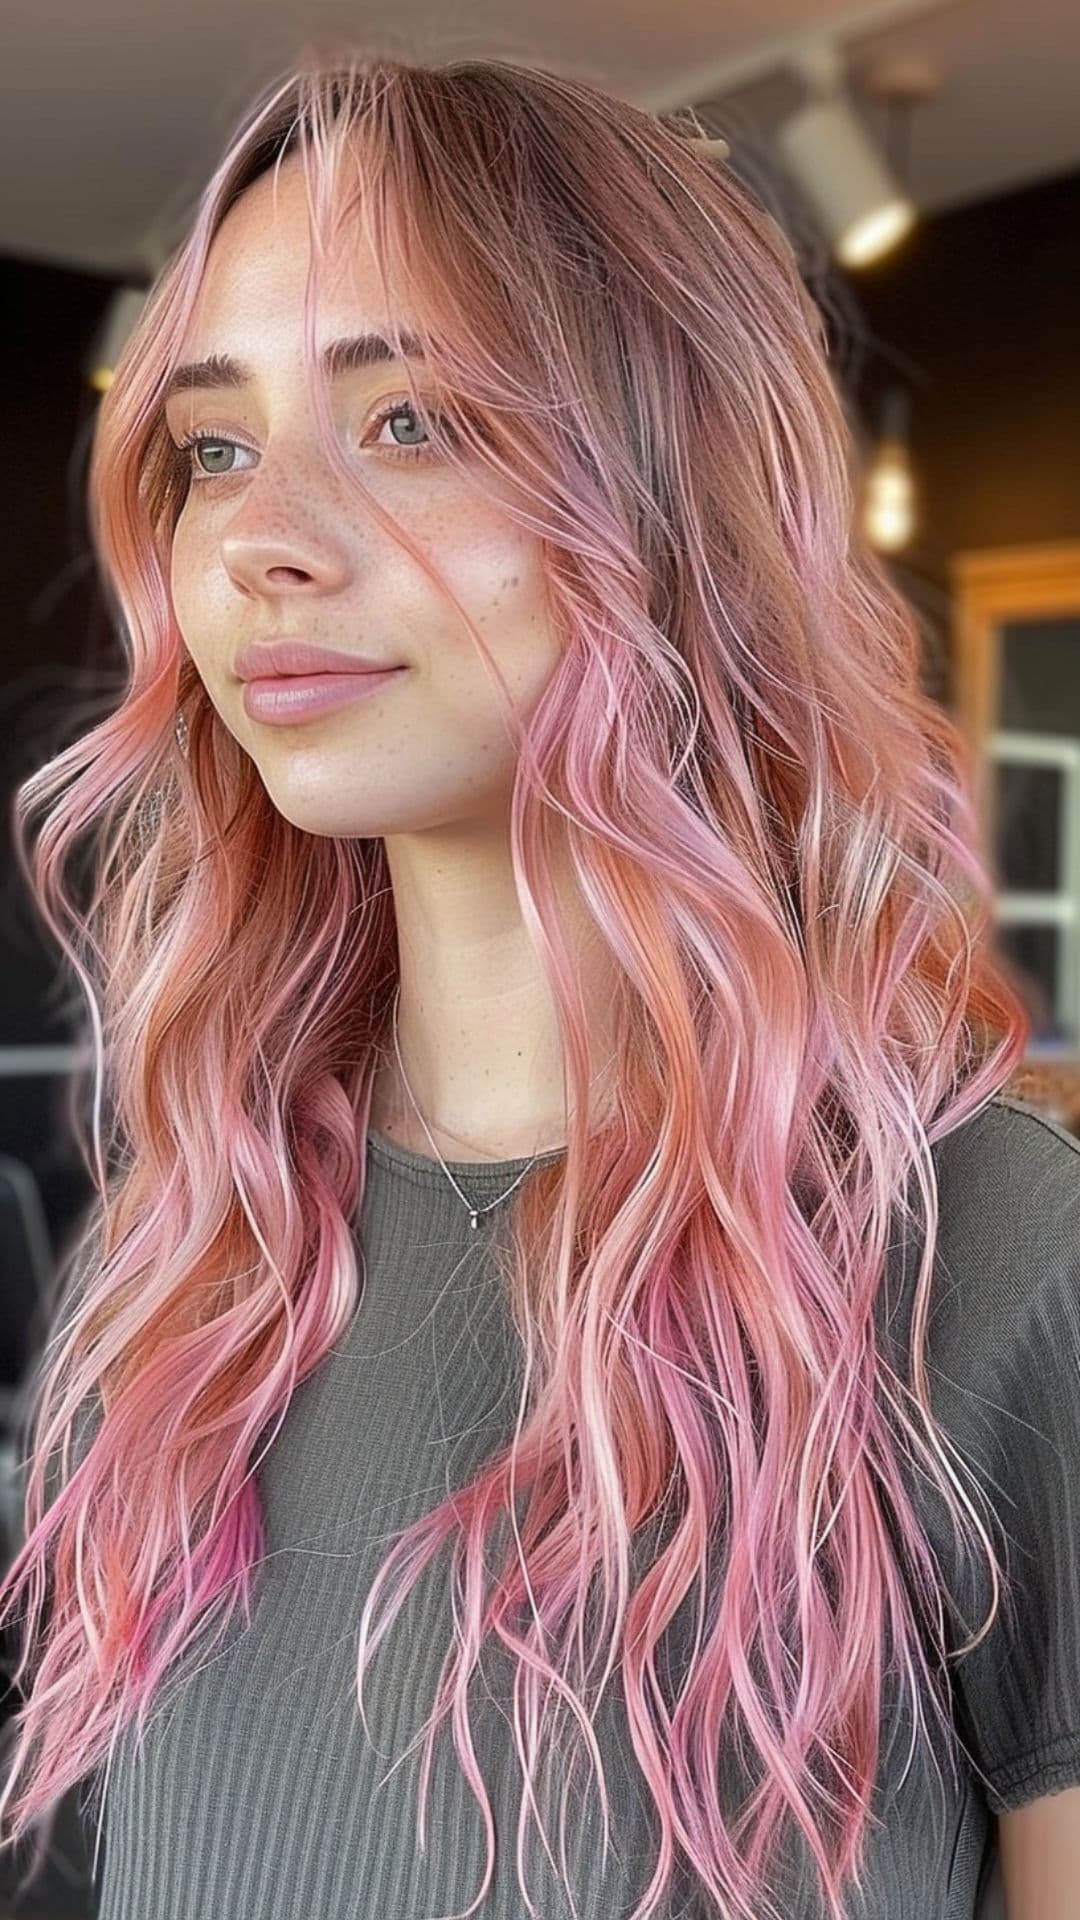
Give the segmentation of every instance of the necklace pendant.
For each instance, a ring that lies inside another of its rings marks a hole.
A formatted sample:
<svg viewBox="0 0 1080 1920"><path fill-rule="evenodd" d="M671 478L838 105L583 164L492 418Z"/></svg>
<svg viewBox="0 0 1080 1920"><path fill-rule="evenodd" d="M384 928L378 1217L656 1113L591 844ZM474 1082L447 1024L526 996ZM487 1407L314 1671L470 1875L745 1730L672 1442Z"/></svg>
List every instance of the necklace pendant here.
<svg viewBox="0 0 1080 1920"><path fill-rule="evenodd" d="M470 1224L472 1229L476 1230L478 1226L478 1215L477 1210L470 1209Z"/></svg>

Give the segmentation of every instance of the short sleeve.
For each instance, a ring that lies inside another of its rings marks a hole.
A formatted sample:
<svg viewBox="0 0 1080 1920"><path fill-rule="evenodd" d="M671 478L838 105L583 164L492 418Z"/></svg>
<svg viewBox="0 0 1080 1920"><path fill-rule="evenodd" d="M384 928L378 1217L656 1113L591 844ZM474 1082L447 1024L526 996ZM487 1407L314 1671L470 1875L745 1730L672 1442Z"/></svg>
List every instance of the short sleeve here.
<svg viewBox="0 0 1080 1920"><path fill-rule="evenodd" d="M957 1726L979 1770L981 1790L995 1815L1080 1783L1080 1139L1025 1103L1000 1097L936 1147L939 1178L939 1234L929 1346L932 1405L983 1491L973 1502L1011 1581L1011 1595L1002 1594L993 1625L979 1646L951 1664ZM962 1610L958 1647L982 1625L993 1597L985 1551L977 1540L952 1588ZM967 1472L959 1473L960 1486L972 1498Z"/></svg>

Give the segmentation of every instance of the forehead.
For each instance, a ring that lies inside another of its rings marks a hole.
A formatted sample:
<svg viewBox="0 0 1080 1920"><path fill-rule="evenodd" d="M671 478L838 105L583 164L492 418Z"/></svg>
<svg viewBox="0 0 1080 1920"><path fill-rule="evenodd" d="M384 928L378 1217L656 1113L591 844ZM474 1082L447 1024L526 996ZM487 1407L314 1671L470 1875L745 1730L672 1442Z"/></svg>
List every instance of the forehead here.
<svg viewBox="0 0 1080 1920"><path fill-rule="evenodd" d="M229 210L211 242L182 359L256 335L300 334L307 277L311 260L310 212L300 158L292 155L278 168L262 175L247 188ZM388 319L375 257L361 223L353 220L319 261L315 293L319 313L328 315L333 332L339 319L377 330Z"/></svg>

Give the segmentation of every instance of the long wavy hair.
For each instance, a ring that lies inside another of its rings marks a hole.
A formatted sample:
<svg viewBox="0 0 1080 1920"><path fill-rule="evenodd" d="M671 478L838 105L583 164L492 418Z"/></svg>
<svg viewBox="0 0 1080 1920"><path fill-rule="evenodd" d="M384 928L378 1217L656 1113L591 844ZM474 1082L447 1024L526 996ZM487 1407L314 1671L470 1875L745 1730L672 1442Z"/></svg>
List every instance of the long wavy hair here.
<svg viewBox="0 0 1080 1920"><path fill-rule="evenodd" d="M94 1045L93 1202L71 1255L78 1283L34 1370L23 1544L0 1589L1 1617L22 1623L12 1769L0 1804L11 1846L146 1719L164 1677L200 1628L250 1609L264 1532L255 1472L300 1382L329 1354L357 1310L367 1119L397 976L392 892L381 838L311 836L281 817L186 656L168 591L170 542L190 473L164 427L163 402L216 229L244 188L290 153L301 156L314 236L305 305L307 375L326 459L452 599L497 684L519 747L510 828L520 906L557 1008L571 1114L565 1155L530 1172L494 1252L526 1364L513 1441L394 1542L359 1618L357 1683L422 1569L451 1541L455 1625L424 1749L444 1718L486 1821L492 1875L490 1807L467 1732L467 1684L489 1634L512 1654L522 1833L554 1688L597 1765L607 1848L608 1796L592 1722L599 1691L616 1676L662 1840L637 1920L656 1913L680 1861L724 1912L765 1920L787 1821L806 1835L831 1920L866 1863L885 1676L903 1678L924 1733L932 1705L955 1768L942 1571L902 1470L916 1460L993 1578L987 1632L1009 1583L932 1417L922 1359L938 1217L934 1145L995 1095L1024 1054L1030 1025L1015 972L993 944L994 881L980 841L967 739L921 686L918 624L859 529L857 436L832 376L822 316L780 226L707 146L691 110L659 119L582 81L500 58L425 64L347 44L308 49L249 106L154 286L99 407L89 480L94 546L131 669L118 705L21 785L15 802L18 855L37 906L85 992ZM560 664L526 726L469 615L339 444L314 348L318 271L364 222L392 314L401 307L426 356L438 456L511 490L510 512L542 541ZM617 967L615 1094L601 1122L590 1110L591 1042L547 864L554 832L565 835L583 900ZM909 1385L879 1350L873 1316L898 1218L921 1237ZM739 1831L717 1792L719 1742L734 1740L759 1778ZM700 1603L689 1660L665 1693L655 1658L677 1611ZM76 847L93 880L83 911L63 874ZM633 1556L661 1517L667 1542L636 1568ZM372 1634L373 1610L396 1568L393 1603ZM188 721L188 757L174 749L176 708Z"/></svg>

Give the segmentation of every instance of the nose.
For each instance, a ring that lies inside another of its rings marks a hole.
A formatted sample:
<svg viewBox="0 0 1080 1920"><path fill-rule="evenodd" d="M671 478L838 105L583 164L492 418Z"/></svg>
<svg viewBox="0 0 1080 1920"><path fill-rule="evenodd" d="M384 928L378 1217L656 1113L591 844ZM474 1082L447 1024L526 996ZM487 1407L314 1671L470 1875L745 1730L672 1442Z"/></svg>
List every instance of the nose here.
<svg viewBox="0 0 1080 1920"><path fill-rule="evenodd" d="M301 489L284 485L265 462L246 482L242 498L221 529L221 555L225 568L240 593L250 596L296 592L338 592L347 584L353 562L341 502L335 505L324 488L308 474Z"/></svg>
<svg viewBox="0 0 1080 1920"><path fill-rule="evenodd" d="M274 530L268 527L261 530L232 531L222 539L223 564L239 592L249 596L292 592L336 592L346 584L349 572L348 560L341 544L328 534L320 535L291 527Z"/></svg>

